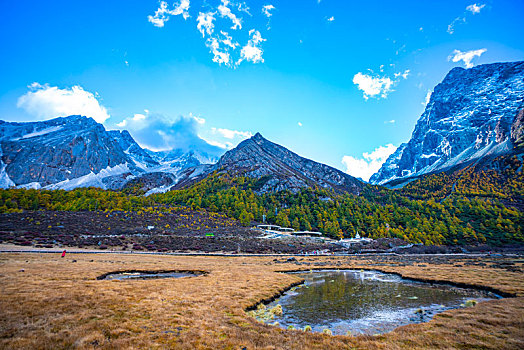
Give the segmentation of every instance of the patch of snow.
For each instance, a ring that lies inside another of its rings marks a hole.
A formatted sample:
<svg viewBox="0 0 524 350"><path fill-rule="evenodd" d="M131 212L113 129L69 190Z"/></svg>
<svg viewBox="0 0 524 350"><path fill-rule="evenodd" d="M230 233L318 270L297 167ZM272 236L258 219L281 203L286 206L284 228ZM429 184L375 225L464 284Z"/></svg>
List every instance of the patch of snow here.
<svg viewBox="0 0 524 350"><path fill-rule="evenodd" d="M123 163L112 167L108 167L102 170L96 174L92 172L86 175L77 178L65 180L54 184L49 185L44 187L44 189L53 190L59 189L68 190L72 190L76 188L83 187L98 187L102 189L106 189L106 185L104 184L102 180L107 177L119 175L125 173L130 172L129 168L127 163Z"/></svg>
<svg viewBox="0 0 524 350"><path fill-rule="evenodd" d="M61 125L58 126L50 127L39 131L35 131L31 133L23 135L24 136L12 139L10 140L12 141L18 141L18 140L30 138L40 136L54 132L61 130L64 127Z"/></svg>
<svg viewBox="0 0 524 350"><path fill-rule="evenodd" d="M23 184L16 186L17 189L33 189L37 190L41 188L41 184L38 182L33 182L29 183Z"/></svg>
<svg viewBox="0 0 524 350"><path fill-rule="evenodd" d="M207 166L205 165L201 165L194 168L196 169L190 174L188 178L191 179L192 179L202 174L207 168Z"/></svg>
<svg viewBox="0 0 524 350"><path fill-rule="evenodd" d="M158 187L151 189L145 193L145 196L148 196L154 194L160 193L164 193L168 191L174 186L175 186L177 182L176 182L171 185L166 185Z"/></svg>
<svg viewBox="0 0 524 350"><path fill-rule="evenodd" d="M4 163L0 160L0 188L9 188L15 186L15 183L11 180L6 171L6 164ZM0 154L1 156L1 152L0 150Z"/></svg>
<svg viewBox="0 0 524 350"><path fill-rule="evenodd" d="M438 157L437 154L433 153L429 154L423 154L422 153L421 158L425 158Z"/></svg>

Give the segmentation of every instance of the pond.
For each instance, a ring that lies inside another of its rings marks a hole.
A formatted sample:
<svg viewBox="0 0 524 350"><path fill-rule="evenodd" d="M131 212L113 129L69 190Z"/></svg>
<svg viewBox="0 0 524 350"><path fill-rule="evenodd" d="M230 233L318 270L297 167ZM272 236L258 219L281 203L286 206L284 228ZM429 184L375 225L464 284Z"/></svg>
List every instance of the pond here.
<svg viewBox="0 0 524 350"><path fill-rule="evenodd" d="M159 272L151 271L129 271L125 272L116 272L103 275L97 279L114 280L144 279L172 278L194 277L200 274L195 272L185 271L157 271Z"/></svg>
<svg viewBox="0 0 524 350"><path fill-rule="evenodd" d="M391 331L400 326L413 323L428 322L435 314L449 309L472 306L478 302L501 297L492 293L471 289L458 288L448 285L424 283L404 279L396 275L370 271L342 270L326 270L322 271L293 273L306 280L303 284L293 288L265 307L251 313L260 321L286 328L304 329L307 325L315 332L323 332L326 328L336 335L380 334Z"/></svg>

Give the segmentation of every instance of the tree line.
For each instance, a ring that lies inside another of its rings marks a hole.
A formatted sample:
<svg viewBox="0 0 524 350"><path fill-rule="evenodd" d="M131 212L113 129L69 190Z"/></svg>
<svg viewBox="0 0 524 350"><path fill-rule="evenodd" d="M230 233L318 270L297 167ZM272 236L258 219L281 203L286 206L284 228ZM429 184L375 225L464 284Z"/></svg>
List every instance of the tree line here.
<svg viewBox="0 0 524 350"><path fill-rule="evenodd" d="M0 190L0 213L25 210L104 211L137 211L141 210L167 212L170 208L183 206L193 209L221 213L238 220L241 225L249 226L253 221L270 223L305 231L319 231L332 238L343 238L354 237L357 232L362 236L371 238L392 237L400 238L412 243L435 244L465 244L486 243L497 245L524 241L522 229L524 218L519 208L504 205L501 198L494 196L467 196L458 191L441 194L434 192L435 196L421 195L417 198L414 185L399 191L376 186L366 185L360 195L342 194L319 188L306 188L298 192L283 191L275 193L259 193L261 180L242 177L233 177L226 174L214 174L188 188L146 196L128 191L107 191L95 188L81 188L70 191L58 190L53 191L16 189ZM439 183L452 181L442 177L421 180L443 187Z"/></svg>

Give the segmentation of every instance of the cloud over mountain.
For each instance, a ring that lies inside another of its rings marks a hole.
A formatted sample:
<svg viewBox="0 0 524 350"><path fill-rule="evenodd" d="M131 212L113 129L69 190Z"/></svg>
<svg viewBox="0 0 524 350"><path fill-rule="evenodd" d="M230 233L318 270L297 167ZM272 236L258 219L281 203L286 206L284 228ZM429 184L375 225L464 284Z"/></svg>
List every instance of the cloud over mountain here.
<svg viewBox="0 0 524 350"><path fill-rule="evenodd" d="M77 85L70 88L66 88L62 89L55 86L51 86L47 84L43 85L35 82L29 86L29 91L18 98L17 107L22 108L37 120L43 120L58 117L63 117L71 115L86 115L101 123L107 120L110 116L106 108L100 104L98 95L85 90L81 86Z"/></svg>

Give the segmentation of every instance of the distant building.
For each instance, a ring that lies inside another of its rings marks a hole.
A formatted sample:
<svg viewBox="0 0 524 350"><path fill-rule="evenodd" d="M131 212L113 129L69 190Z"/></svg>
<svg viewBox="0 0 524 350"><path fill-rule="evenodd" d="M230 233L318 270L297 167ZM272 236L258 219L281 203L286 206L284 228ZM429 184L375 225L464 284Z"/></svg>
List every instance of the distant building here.
<svg viewBox="0 0 524 350"><path fill-rule="evenodd" d="M277 233L282 234L290 234L294 232L294 229L290 228L282 227L275 225L263 224L265 225L257 225L257 228L271 234Z"/></svg>
<svg viewBox="0 0 524 350"><path fill-rule="evenodd" d="M262 230L269 230L280 231L281 227L277 225L272 225L266 224L268 225L257 225L257 229L258 228Z"/></svg>
<svg viewBox="0 0 524 350"><path fill-rule="evenodd" d="M356 244L367 244L373 241L373 239L369 238L361 238L361 237L358 232L357 232L354 238L344 239L338 241L337 244L341 245L347 248L351 247L351 245Z"/></svg>
<svg viewBox="0 0 524 350"><path fill-rule="evenodd" d="M293 235L302 236L322 236L322 234L321 232L307 231L297 231L293 233Z"/></svg>
<svg viewBox="0 0 524 350"><path fill-rule="evenodd" d="M308 231L296 231L292 228L283 227L276 225L265 224L261 225L257 225L256 228L265 232L269 234L281 234L299 236L310 237L310 238L323 236L322 232Z"/></svg>

